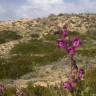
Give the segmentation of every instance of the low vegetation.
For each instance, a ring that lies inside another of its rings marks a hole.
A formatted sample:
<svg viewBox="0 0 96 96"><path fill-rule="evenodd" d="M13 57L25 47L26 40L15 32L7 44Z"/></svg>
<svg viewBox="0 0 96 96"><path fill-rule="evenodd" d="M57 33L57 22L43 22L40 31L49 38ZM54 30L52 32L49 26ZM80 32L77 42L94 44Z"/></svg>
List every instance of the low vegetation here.
<svg viewBox="0 0 96 96"><path fill-rule="evenodd" d="M6 59L4 58L0 58L0 79L8 78L12 78L16 79L17 78L21 78L19 77L29 72L35 71L34 70L34 66L39 66L48 64L52 64L52 62L60 61L58 60L61 58L66 57L66 54L64 50L57 47L56 44L56 38L58 38L57 35L51 34L50 36L49 34L44 38L46 39L40 40L31 40L25 43L26 42L20 43L14 46L10 52L10 57ZM81 34L77 32L73 32L72 34L71 32L71 36L76 36L74 35L78 36L77 35L82 37L82 42L81 46L78 50L77 55L80 55L90 57L94 57L96 54L95 46L91 43L90 43L92 39L93 38L88 39L90 40L84 41L85 40L91 36L85 35L81 35Z"/></svg>
<svg viewBox="0 0 96 96"><path fill-rule="evenodd" d="M86 74L84 78L84 80L80 81L78 84L78 86L75 92L73 92L75 93L64 90L63 83L60 84L62 85L48 86L49 87L37 86L35 88L31 82L29 82L27 88L23 88L17 91L17 88L15 87L9 86L9 87L7 86L4 91L2 96L12 96L16 94L16 96L95 96L96 94L96 68L92 68L94 69L90 69L86 70ZM22 94L24 95L19 95Z"/></svg>
<svg viewBox="0 0 96 96"><path fill-rule="evenodd" d="M32 72L34 70L34 66L39 66L47 64L52 64L52 62L56 62L57 61L61 58L64 57L65 52L61 49L57 48L55 44L51 44L50 42L44 42L40 40L31 40L30 42L24 43L20 43L15 46L11 51L10 54L10 58L6 59L2 58L0 60L0 79L9 78L14 78L14 79L18 78L23 75L29 72Z"/></svg>
<svg viewBox="0 0 96 96"><path fill-rule="evenodd" d="M14 40L20 39L22 37L16 33L18 32L12 31L8 31L4 30L6 31L1 31L0 34L0 44L8 42Z"/></svg>

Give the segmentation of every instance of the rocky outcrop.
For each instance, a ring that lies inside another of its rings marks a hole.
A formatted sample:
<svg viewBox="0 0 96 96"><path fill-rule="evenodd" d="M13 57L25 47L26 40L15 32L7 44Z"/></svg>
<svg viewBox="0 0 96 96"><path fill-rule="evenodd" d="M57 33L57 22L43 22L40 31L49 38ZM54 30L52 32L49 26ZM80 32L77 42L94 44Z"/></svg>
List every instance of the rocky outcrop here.
<svg viewBox="0 0 96 96"><path fill-rule="evenodd" d="M61 27L65 24L68 24L70 30L74 31L78 31L83 33L88 32L89 29L94 27L95 29L96 25L96 14L63 14L61 15L50 15L49 17L40 19L41 18L35 19L22 19L14 21L8 21L0 22L0 31L7 30L12 30L12 31L14 30L19 32L20 34L25 36L27 34L28 36L27 32L30 33L38 32L46 34L46 33L51 32L57 30L57 27Z"/></svg>

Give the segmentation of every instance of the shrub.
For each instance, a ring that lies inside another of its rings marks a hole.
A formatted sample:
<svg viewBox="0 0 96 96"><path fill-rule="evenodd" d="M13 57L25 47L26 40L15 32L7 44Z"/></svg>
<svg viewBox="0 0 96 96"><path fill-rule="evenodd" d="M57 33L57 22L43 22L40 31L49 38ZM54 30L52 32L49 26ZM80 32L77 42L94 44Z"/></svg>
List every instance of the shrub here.
<svg viewBox="0 0 96 96"><path fill-rule="evenodd" d="M7 87L3 95L4 96L15 96L16 92L16 88L14 87Z"/></svg>
<svg viewBox="0 0 96 96"><path fill-rule="evenodd" d="M57 35L51 34L46 34L48 35L44 36L45 40L53 41L52 40L54 41L58 38Z"/></svg>
<svg viewBox="0 0 96 96"><path fill-rule="evenodd" d="M56 48L54 44L44 42L40 40L31 40L30 42L26 43L21 43L16 45L11 51L12 54L46 54L50 52L51 52Z"/></svg>
<svg viewBox="0 0 96 96"><path fill-rule="evenodd" d="M83 56L92 57L96 56L96 49L95 48L93 49L89 48L91 49L86 49L80 50L79 49L77 53Z"/></svg>
<svg viewBox="0 0 96 96"><path fill-rule="evenodd" d="M34 39L38 39L40 37L39 34L31 34L31 37Z"/></svg>
<svg viewBox="0 0 96 96"><path fill-rule="evenodd" d="M16 33L18 32L12 31L8 31L4 30L6 31L1 31L0 34L0 44L11 41L12 40L16 40L21 38L21 36Z"/></svg>
<svg viewBox="0 0 96 96"><path fill-rule="evenodd" d="M16 56L18 57L14 56L16 57L11 57L10 59L6 60L1 60L0 65L0 79L9 78L14 78L14 79L18 78L22 75L27 73L28 72L32 71L33 66L32 65L31 58L30 58L27 56L23 57L25 56Z"/></svg>

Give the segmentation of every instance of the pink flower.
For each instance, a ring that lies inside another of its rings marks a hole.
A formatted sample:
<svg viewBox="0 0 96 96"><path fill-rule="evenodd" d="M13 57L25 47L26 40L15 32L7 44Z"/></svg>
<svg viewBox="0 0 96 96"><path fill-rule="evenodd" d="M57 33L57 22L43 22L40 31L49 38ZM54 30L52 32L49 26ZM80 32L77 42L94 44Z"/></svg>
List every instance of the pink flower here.
<svg viewBox="0 0 96 96"><path fill-rule="evenodd" d="M3 84L0 84L0 96L2 96L5 90L5 88Z"/></svg>
<svg viewBox="0 0 96 96"><path fill-rule="evenodd" d="M85 72L83 68L80 68L79 71L79 73L84 74L85 74Z"/></svg>
<svg viewBox="0 0 96 96"><path fill-rule="evenodd" d="M72 89L72 85L71 85L70 81L66 81L65 83L64 81L64 88L70 90Z"/></svg>
<svg viewBox="0 0 96 96"><path fill-rule="evenodd" d="M68 90L73 90L75 87L76 89L77 83L78 82L67 80L69 81L64 82L64 88Z"/></svg>
<svg viewBox="0 0 96 96"><path fill-rule="evenodd" d="M69 55L71 56L75 55L75 53L76 51L74 47L69 47L67 50Z"/></svg>
<svg viewBox="0 0 96 96"><path fill-rule="evenodd" d="M66 37L68 36L68 31L66 29L63 33L63 36Z"/></svg>
<svg viewBox="0 0 96 96"><path fill-rule="evenodd" d="M62 48L66 48L67 46L66 42L64 40L60 39L56 41L58 42L57 43L58 47Z"/></svg>
<svg viewBox="0 0 96 96"><path fill-rule="evenodd" d="M75 37L72 42L72 46L76 48L77 47L80 45L80 38L79 37Z"/></svg>
<svg viewBox="0 0 96 96"><path fill-rule="evenodd" d="M83 77L85 73L84 69L82 67L79 71L78 78L81 80Z"/></svg>

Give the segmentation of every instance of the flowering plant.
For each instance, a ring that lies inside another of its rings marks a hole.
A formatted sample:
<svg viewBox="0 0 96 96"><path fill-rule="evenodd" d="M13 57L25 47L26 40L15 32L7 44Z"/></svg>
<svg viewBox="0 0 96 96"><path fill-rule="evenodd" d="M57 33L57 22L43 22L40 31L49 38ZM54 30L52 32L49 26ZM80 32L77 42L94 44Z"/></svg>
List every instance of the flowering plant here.
<svg viewBox="0 0 96 96"><path fill-rule="evenodd" d="M5 90L5 86L2 84L0 84L0 96L2 96L3 95Z"/></svg>
<svg viewBox="0 0 96 96"><path fill-rule="evenodd" d="M67 53L71 61L71 71L69 75L68 79L65 83L64 81L64 88L71 91L72 90L76 89L76 88L78 81L82 80L85 73L83 68L78 68L78 67L74 58L75 53L76 55L77 49L80 45L81 41L79 37L77 37L77 36L71 39L70 40L69 33L69 32L66 26L64 26L62 31L58 32L59 36L60 34L60 39L57 40L57 46L60 48L66 49L65 50Z"/></svg>

